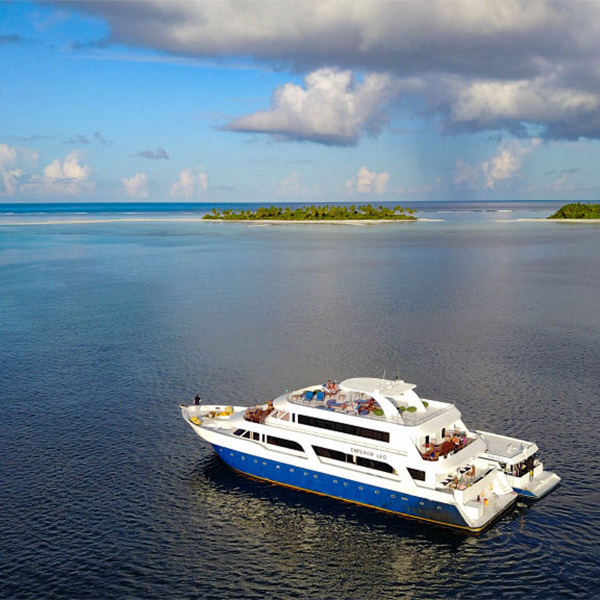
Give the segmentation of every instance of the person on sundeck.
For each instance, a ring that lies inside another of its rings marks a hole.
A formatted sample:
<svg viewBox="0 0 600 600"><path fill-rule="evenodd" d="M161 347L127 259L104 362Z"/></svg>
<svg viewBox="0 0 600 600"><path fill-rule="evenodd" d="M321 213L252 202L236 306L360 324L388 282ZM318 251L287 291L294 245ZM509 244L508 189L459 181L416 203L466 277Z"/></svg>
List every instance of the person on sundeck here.
<svg viewBox="0 0 600 600"><path fill-rule="evenodd" d="M331 395L335 394L338 390L338 386L331 380L328 380L326 384L323 386L325 391L326 395Z"/></svg>

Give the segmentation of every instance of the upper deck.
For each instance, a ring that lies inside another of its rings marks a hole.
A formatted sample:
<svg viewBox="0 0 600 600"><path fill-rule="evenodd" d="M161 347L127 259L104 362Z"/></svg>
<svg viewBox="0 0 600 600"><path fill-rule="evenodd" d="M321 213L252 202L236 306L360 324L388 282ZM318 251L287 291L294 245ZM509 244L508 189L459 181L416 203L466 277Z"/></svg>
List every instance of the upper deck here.
<svg viewBox="0 0 600 600"><path fill-rule="evenodd" d="M246 421L269 425L283 425L294 428L296 423L388 442L392 433L397 436L394 443L398 444L400 439L411 439L410 444L416 445L423 459L427 461L437 461L459 452L477 440L477 436L470 433L460 419L460 413L453 404L433 401L423 401L417 397L422 407L420 413L414 405L414 385L402 383L403 387L395 386L395 390L403 389L398 398L383 397L371 386L366 386L368 391L357 390L355 385L348 386L343 382L338 386L313 386L289 392L264 405L247 408L243 416ZM403 394L408 391L412 393L408 397ZM307 410L297 409L304 406Z"/></svg>
<svg viewBox="0 0 600 600"><path fill-rule="evenodd" d="M413 390L415 386L401 381L388 382L384 380L372 379L352 379L344 381L339 385L311 386L288 393L284 398L290 403L319 409L334 413L409 426L418 426L442 415L456 410L453 404L422 400Z"/></svg>

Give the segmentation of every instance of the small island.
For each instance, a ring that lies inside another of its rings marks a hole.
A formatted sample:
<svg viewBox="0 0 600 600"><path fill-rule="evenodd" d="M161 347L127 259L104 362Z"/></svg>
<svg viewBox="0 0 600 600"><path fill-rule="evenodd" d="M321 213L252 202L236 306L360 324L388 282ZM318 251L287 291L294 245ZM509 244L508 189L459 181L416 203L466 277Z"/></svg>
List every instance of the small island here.
<svg viewBox="0 0 600 600"><path fill-rule="evenodd" d="M276 206L260 207L255 211L241 209L237 210L228 209L221 211L215 208L209 213L202 218L208 220L231 221L315 221L319 222L336 221L394 221L403 220L416 221L415 210L401 207L388 208L381 205L377 207L368 204L357 207L353 205L320 206L280 207Z"/></svg>
<svg viewBox="0 0 600 600"><path fill-rule="evenodd" d="M547 218L549 219L600 219L600 203L571 203L562 207L555 213Z"/></svg>

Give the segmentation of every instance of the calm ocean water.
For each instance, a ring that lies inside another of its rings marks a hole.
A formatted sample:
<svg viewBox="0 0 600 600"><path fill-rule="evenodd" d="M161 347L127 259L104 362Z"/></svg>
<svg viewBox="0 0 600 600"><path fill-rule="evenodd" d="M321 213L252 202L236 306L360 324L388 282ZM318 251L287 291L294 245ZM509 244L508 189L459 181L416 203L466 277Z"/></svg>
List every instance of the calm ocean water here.
<svg viewBox="0 0 600 600"><path fill-rule="evenodd" d="M370 226L310 225L256 226L171 220L201 215L213 206L195 205L29 207L0 205L0 537L0 598L64 599L95 598L299 599L592 598L597 591L600 559L599 356L600 328L600 225L517 221L521 218L549 216L561 203L419 204L420 222ZM483 535L473 537L329 499L247 479L227 469L182 420L178 406L200 392L206 401L247 405L269 400L288 388L354 376L396 376L416 384L422 397L455 402L469 426L537 441L547 467L562 476L562 487L534 506L519 506ZM125 215L145 220L108 223Z"/></svg>

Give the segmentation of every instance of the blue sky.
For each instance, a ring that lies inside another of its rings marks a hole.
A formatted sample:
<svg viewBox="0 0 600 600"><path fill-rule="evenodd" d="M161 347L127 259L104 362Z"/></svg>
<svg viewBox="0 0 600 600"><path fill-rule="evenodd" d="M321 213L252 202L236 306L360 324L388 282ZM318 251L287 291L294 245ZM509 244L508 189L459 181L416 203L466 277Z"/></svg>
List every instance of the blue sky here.
<svg viewBox="0 0 600 600"><path fill-rule="evenodd" d="M469 0L235 0L159 0L110 2L90 0L51 2L3 2L0 6L0 202L139 201L248 202L374 202L378 201L535 199L586 200L599 198L600 115L600 2Z"/></svg>

